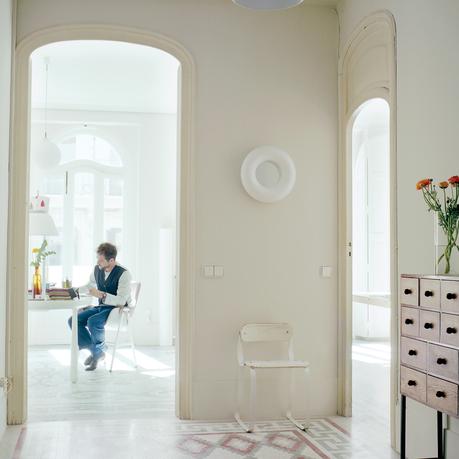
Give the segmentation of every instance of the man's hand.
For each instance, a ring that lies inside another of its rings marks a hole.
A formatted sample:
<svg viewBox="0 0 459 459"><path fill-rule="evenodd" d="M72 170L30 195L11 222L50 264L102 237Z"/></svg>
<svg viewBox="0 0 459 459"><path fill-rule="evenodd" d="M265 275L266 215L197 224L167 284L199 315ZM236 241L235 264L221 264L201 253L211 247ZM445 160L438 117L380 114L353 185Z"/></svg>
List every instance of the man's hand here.
<svg viewBox="0 0 459 459"><path fill-rule="evenodd" d="M101 298L104 296L104 292L102 292L95 288L90 288L89 291L90 295L92 296L100 299Z"/></svg>

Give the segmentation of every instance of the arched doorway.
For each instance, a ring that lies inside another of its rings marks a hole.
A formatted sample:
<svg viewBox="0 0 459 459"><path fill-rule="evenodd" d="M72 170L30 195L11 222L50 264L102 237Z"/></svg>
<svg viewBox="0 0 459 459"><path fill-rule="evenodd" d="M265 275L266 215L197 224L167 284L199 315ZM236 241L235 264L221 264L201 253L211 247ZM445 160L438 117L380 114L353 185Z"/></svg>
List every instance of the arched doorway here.
<svg viewBox="0 0 459 459"><path fill-rule="evenodd" d="M348 43L343 47L344 51L340 61L340 84L339 88L340 108L339 185L339 294L338 409L338 415L352 416L352 349L353 327L352 321L353 287L353 267L354 245L352 229L353 225L352 179L353 165L353 137L352 132L355 120L365 103L373 99L382 99L387 102L389 110L389 221L389 245L390 287L389 296L391 357L390 372L390 416L391 446L395 447L396 432L395 427L395 418L398 389L397 356L398 342L397 334L398 326L398 304L396 295L398 282L397 257L396 190L396 92L395 27L394 19L390 13L383 11L368 16L355 29Z"/></svg>
<svg viewBox="0 0 459 459"><path fill-rule="evenodd" d="M178 43L168 38L147 32L116 26L96 25L57 27L34 33L18 44L15 55L15 89L13 107L12 143L10 153L11 176L9 209L8 256L7 355L7 370L14 383L8 395L8 424L22 424L27 418L27 305L25 293L27 289L27 268L25 262L27 255L29 186L28 188L30 113L30 57L33 51L47 44L69 40L110 40L149 46L160 49L174 56L180 62L179 85L178 144L177 161L178 165L177 228L177 319L179 339L177 349L176 415L184 419L191 418L191 338L193 309L194 263L193 257L194 241L194 193L192 136L193 122L193 110L194 64L188 52Z"/></svg>

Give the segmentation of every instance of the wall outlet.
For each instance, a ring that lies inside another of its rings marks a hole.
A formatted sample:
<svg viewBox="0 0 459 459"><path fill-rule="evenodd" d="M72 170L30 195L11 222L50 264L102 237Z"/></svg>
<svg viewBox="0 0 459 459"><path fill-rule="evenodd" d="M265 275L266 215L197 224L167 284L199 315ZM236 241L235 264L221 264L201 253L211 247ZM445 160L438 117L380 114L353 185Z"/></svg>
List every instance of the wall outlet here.
<svg viewBox="0 0 459 459"><path fill-rule="evenodd" d="M5 377L1 377L0 380L0 387L5 395L11 390L11 381L9 378Z"/></svg>
<svg viewBox="0 0 459 459"><path fill-rule="evenodd" d="M224 276L224 267L222 266L214 266L214 276L218 278L220 278Z"/></svg>
<svg viewBox="0 0 459 459"><path fill-rule="evenodd" d="M209 278L215 277L214 276L214 266L212 265L206 265L204 266L203 267L203 273L204 277Z"/></svg>

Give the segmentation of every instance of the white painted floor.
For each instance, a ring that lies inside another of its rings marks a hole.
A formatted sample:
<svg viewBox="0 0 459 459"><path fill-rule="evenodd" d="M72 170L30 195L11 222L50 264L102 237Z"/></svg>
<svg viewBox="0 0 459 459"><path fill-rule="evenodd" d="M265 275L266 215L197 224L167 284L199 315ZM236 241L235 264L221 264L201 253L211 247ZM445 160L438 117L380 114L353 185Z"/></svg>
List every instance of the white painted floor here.
<svg viewBox="0 0 459 459"><path fill-rule="evenodd" d="M396 458L400 456L390 448L390 364L391 355L389 342L374 342L361 340L353 342L352 350L353 372L353 416L349 426L353 436L360 439L368 450L372 452L374 458Z"/></svg>
<svg viewBox="0 0 459 459"><path fill-rule="evenodd" d="M118 459L174 459L191 458L222 459L244 457L248 459L317 458L390 459L400 457L390 449L388 416L389 410L389 377L390 349L388 344L357 342L353 345L354 395L354 418L333 417L314 420L308 433L300 435L287 421L260 422L257 434L243 434L236 423L180 421L174 417L174 353L172 348L138 348L139 369L134 370L129 349L123 350L115 364L115 371L111 374L102 367L91 373L80 371L80 381L74 386L69 381L69 352L66 347L32 348L29 355L29 421L25 426L9 426L0 446L0 459ZM251 446L252 442L255 449L248 455L236 451ZM293 452L300 442L303 449ZM86 357L82 352L81 361Z"/></svg>
<svg viewBox="0 0 459 459"><path fill-rule="evenodd" d="M117 351L112 374L107 369L110 365L111 354L107 353L105 363L93 372L84 371L83 361L89 355L84 351L80 351L79 380L77 384L72 384L69 379L70 363L70 351L68 346L38 346L29 348L28 380L29 396L28 400L29 422L133 418L174 418L175 376L174 347L137 347L136 353L138 368L134 369L133 356L130 348L122 348Z"/></svg>

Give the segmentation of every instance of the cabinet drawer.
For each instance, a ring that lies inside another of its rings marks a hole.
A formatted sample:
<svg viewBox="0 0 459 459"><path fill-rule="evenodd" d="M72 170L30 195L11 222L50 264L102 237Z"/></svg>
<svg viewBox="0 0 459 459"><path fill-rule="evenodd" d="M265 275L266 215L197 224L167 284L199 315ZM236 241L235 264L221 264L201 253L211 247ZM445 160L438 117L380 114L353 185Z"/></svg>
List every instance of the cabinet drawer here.
<svg viewBox="0 0 459 459"><path fill-rule="evenodd" d="M459 281L441 281L441 307L442 311L459 313Z"/></svg>
<svg viewBox="0 0 459 459"><path fill-rule="evenodd" d="M443 313L442 312L441 319L441 334L440 341L443 343L459 347L459 316Z"/></svg>
<svg viewBox="0 0 459 459"><path fill-rule="evenodd" d="M422 341L404 337L401 337L400 358L402 363L422 370L426 370L427 356L427 343Z"/></svg>
<svg viewBox="0 0 459 459"><path fill-rule="evenodd" d="M419 281L418 278L413 278L401 277L400 282L400 303L407 305L418 306L419 291L418 286Z"/></svg>
<svg viewBox="0 0 459 459"><path fill-rule="evenodd" d="M401 393L421 402L426 403L427 396L426 395L426 374L420 372L406 367L401 365L400 370L400 391Z"/></svg>
<svg viewBox="0 0 459 459"><path fill-rule="evenodd" d="M428 344L428 372L439 376L459 382L459 354L458 350L445 347L433 344Z"/></svg>
<svg viewBox="0 0 459 459"><path fill-rule="evenodd" d="M439 342L440 340L440 313L422 310L420 311L419 326L419 336L425 339L432 341Z"/></svg>
<svg viewBox="0 0 459 459"><path fill-rule="evenodd" d="M427 376L427 404L433 408L437 409L439 411L445 412L457 417L458 415L458 385L440 379L433 376Z"/></svg>
<svg viewBox="0 0 459 459"><path fill-rule="evenodd" d="M440 280L424 279L420 279L419 294L419 302L420 306L421 306L433 309L440 309L441 291Z"/></svg>
<svg viewBox="0 0 459 459"><path fill-rule="evenodd" d="M401 331L403 336L409 336L418 337L419 333L419 310L414 308L402 307L401 310Z"/></svg>

